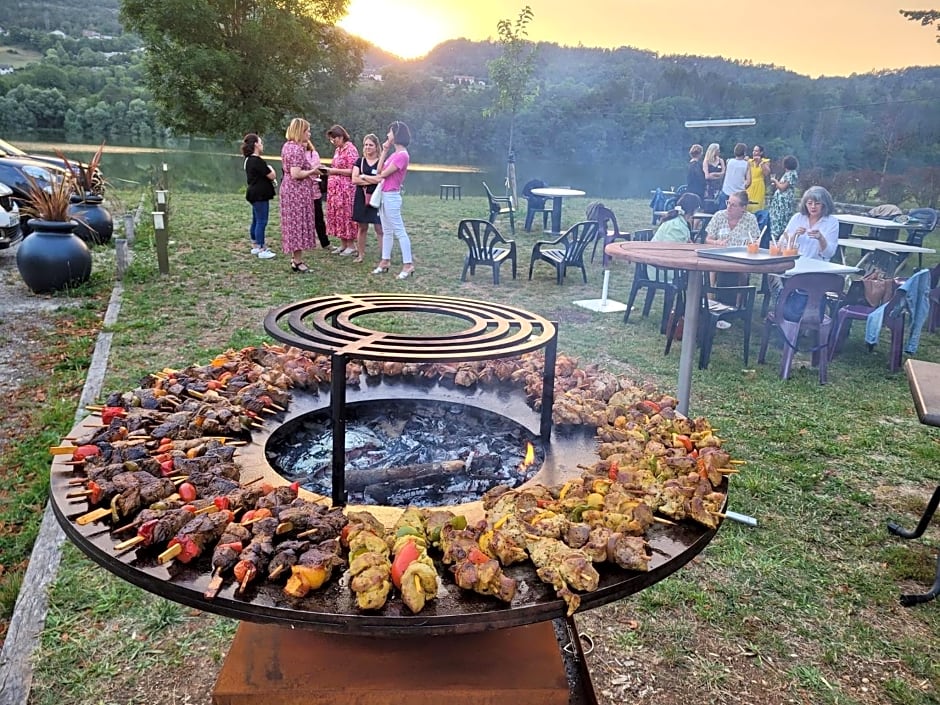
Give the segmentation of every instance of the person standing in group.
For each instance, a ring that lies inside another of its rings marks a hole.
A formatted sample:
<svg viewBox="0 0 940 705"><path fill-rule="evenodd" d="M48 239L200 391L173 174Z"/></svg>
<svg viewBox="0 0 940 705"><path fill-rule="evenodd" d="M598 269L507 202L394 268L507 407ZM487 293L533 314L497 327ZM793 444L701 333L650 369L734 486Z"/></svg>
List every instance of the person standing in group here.
<svg viewBox="0 0 940 705"><path fill-rule="evenodd" d="M725 164L720 155L720 148L718 143L711 143L708 147L702 164L703 172L706 182L706 187L705 200L715 202L719 193L725 173ZM708 211L714 213L717 208L717 202L709 207Z"/></svg>
<svg viewBox="0 0 940 705"><path fill-rule="evenodd" d="M401 216L401 187L406 175L410 160L410 156L407 150L411 137L409 127L404 122L396 121L389 126L386 139L383 143L379 157L378 174L381 179L382 201L379 211L384 234L382 242L382 259L372 273L379 274L387 272L390 265L393 242L397 240L401 248L403 267L397 278L403 280L413 275L415 270L412 255L411 244Z"/></svg>
<svg viewBox="0 0 940 705"><path fill-rule="evenodd" d="M732 195L738 192L747 190L751 183L751 174L748 160L746 156L747 145L743 143L737 143L734 148L734 157L727 162L725 168L725 176L722 186L722 191L719 202L719 209L724 208L727 201ZM749 204L745 202L745 207Z"/></svg>
<svg viewBox="0 0 940 705"><path fill-rule="evenodd" d="M325 170L328 177L326 219L328 233L341 239L341 245L333 249L333 253L345 256L356 255L357 225L353 220L353 209L355 190L351 177L353 167L359 156L358 151L345 128L338 124L333 126L325 133L335 148L330 167Z"/></svg>
<svg viewBox="0 0 940 705"><path fill-rule="evenodd" d="M270 200L275 197L276 172L261 156L263 149L263 142L260 136L255 133L249 133L244 136L241 151L245 158L244 167L247 182L246 199L252 206L252 219L249 232L252 245L250 252L260 259L271 259L276 254L265 246L265 233L269 215Z"/></svg>
<svg viewBox="0 0 940 705"><path fill-rule="evenodd" d="M698 196L700 201L705 198L706 186L706 181L705 172L703 166L703 157L704 151L701 145L697 144L693 144L689 151L689 156L690 160L688 166L686 184L688 193L692 193Z"/></svg>
<svg viewBox="0 0 940 705"><path fill-rule="evenodd" d="M310 123L301 118L293 118L285 134L286 140L281 152L284 176L280 191L280 209L283 252L291 254L291 267L294 272L309 273L309 268L302 260L302 251L316 248L316 236L314 218L314 198L317 170L310 162L306 150L310 137Z"/></svg>
<svg viewBox="0 0 940 705"><path fill-rule="evenodd" d="M370 224L374 226L378 238L379 248L381 252L383 241L383 232L379 215L379 210L369 204L369 198L376 189L381 180L378 176L379 148L379 141L377 136L370 133L363 140L363 146L362 155L353 166L352 175L352 182L356 187L353 210L353 220L357 225L358 229L357 242L357 256L354 262L359 263L364 262L368 229Z"/></svg>
<svg viewBox="0 0 940 705"><path fill-rule="evenodd" d="M312 167L318 170L317 176L314 180L314 221L316 234L321 248L328 252L330 247L330 242L327 231L323 207L323 197L324 185L322 179L325 167L321 165L320 157L312 141L308 139L306 149L308 161Z"/></svg>
<svg viewBox="0 0 940 705"><path fill-rule="evenodd" d="M752 213L765 208L767 179L770 175L770 159L765 157L763 147L755 144L752 150L752 156L748 161L750 172L750 183L747 189L749 197L749 203L747 210Z"/></svg>
<svg viewBox="0 0 940 705"><path fill-rule="evenodd" d="M771 177L773 188L769 209L770 213L770 228L773 239L777 240L784 231L789 220L794 211L796 200L795 190L798 182L798 161L795 156L789 155L783 159L784 172L779 178Z"/></svg>

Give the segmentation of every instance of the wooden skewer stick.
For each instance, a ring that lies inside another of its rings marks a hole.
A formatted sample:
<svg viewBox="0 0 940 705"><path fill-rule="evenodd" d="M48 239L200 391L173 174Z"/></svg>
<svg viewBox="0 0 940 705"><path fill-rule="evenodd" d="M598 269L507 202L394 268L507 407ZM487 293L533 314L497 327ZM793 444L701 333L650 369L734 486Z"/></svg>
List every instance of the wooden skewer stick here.
<svg viewBox="0 0 940 705"><path fill-rule="evenodd" d="M83 429L84 428L108 428L109 424L98 423L96 424L82 424Z"/></svg>
<svg viewBox="0 0 940 705"><path fill-rule="evenodd" d="M722 474L739 474L741 470L734 468L718 468L717 471Z"/></svg>
<svg viewBox="0 0 940 705"><path fill-rule="evenodd" d="M99 412L103 410L104 406L102 405L86 405L85 408L86 410L94 412Z"/></svg>
<svg viewBox="0 0 940 705"><path fill-rule="evenodd" d="M270 414L272 415L278 413L277 411L271 408L265 407L261 408L262 413Z"/></svg>
<svg viewBox="0 0 940 705"><path fill-rule="evenodd" d="M313 536L321 530L318 528L313 528L297 534L296 538L305 538L309 536Z"/></svg>
<svg viewBox="0 0 940 705"><path fill-rule="evenodd" d="M213 504L211 504L197 510L194 514L197 515L219 512L219 508Z"/></svg>
<svg viewBox="0 0 940 705"><path fill-rule="evenodd" d="M191 389L185 389L186 393L195 398L201 400L203 400L205 395L201 393Z"/></svg>
<svg viewBox="0 0 940 705"><path fill-rule="evenodd" d="M139 535L132 538L119 543L114 546L114 552L122 552L131 548L138 544L143 543L146 539L142 536Z"/></svg>
<svg viewBox="0 0 940 705"><path fill-rule="evenodd" d="M62 462L64 465L73 466L83 465L85 464L85 460L71 460L67 461Z"/></svg>
<svg viewBox="0 0 940 705"><path fill-rule="evenodd" d="M281 563L274 568L268 575L268 580L274 580L289 567L283 563Z"/></svg>
<svg viewBox="0 0 940 705"><path fill-rule="evenodd" d="M711 511L710 514L717 517L723 519L728 517L725 513L715 511Z"/></svg>
<svg viewBox="0 0 940 705"><path fill-rule="evenodd" d="M264 428L262 424L258 423L249 423L250 427L256 429L260 430Z"/></svg>
<svg viewBox="0 0 940 705"><path fill-rule="evenodd" d="M167 549L158 555L157 561L161 564L168 562L181 553L183 548L182 544L177 543Z"/></svg>
<svg viewBox="0 0 940 705"><path fill-rule="evenodd" d="M283 534L288 533L294 529L294 524L288 521L278 524L275 530L275 535L279 535Z"/></svg>
<svg viewBox="0 0 940 705"><path fill-rule="evenodd" d="M746 465L746 461L737 459L732 459L729 461L731 464L740 465Z"/></svg>
<svg viewBox="0 0 940 705"><path fill-rule="evenodd" d="M81 516L76 519L76 523L81 526L83 526L105 517L111 514L111 510L108 508L98 508Z"/></svg>
<svg viewBox="0 0 940 705"><path fill-rule="evenodd" d="M67 481L67 486L76 486L83 485L87 480L87 478L72 478Z"/></svg>
<svg viewBox="0 0 940 705"><path fill-rule="evenodd" d="M94 492L91 490L76 490L66 494L66 498L77 498L82 497L82 498L90 496Z"/></svg>
<svg viewBox="0 0 940 705"><path fill-rule="evenodd" d="M659 517L654 516L653 519L654 522L657 523L674 526L678 524L676 522Z"/></svg>
<svg viewBox="0 0 940 705"><path fill-rule="evenodd" d="M205 599L214 599L217 595L223 584L223 578L221 574L221 567L216 567L204 594Z"/></svg>
<svg viewBox="0 0 940 705"><path fill-rule="evenodd" d="M54 446L49 448L50 454L55 455L71 455L77 450L78 446Z"/></svg>
<svg viewBox="0 0 940 705"><path fill-rule="evenodd" d="M284 411L287 409L284 407L279 405L272 402L270 406L276 410L279 411Z"/></svg>

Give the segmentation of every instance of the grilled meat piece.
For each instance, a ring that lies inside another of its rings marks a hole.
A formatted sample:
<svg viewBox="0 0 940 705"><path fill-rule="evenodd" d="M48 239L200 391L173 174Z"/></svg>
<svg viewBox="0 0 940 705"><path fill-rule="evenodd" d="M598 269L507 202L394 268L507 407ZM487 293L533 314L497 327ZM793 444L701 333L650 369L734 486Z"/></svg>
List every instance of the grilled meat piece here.
<svg viewBox="0 0 940 705"><path fill-rule="evenodd" d="M322 542L302 553L299 557L296 564L291 567L291 576L288 580L284 590L290 596L300 598L305 596L309 591L318 589L330 579L333 568L344 564L343 560L339 557L340 543L336 538Z"/></svg>

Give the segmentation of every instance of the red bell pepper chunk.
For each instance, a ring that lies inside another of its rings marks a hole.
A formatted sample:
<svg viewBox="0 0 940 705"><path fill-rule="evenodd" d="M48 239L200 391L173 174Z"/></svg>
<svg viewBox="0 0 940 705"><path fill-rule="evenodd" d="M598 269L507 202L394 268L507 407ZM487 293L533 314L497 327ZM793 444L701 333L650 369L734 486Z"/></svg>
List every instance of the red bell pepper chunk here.
<svg viewBox="0 0 940 705"><path fill-rule="evenodd" d="M610 464L608 472L608 478L612 481L617 481L618 477L618 473L619 467L617 462L613 460Z"/></svg>
<svg viewBox="0 0 940 705"><path fill-rule="evenodd" d="M404 573L408 566L418 558L419 552L417 547L414 541L407 541L401 548L394 558L391 568L391 579L396 588L401 588L401 580Z"/></svg>
<svg viewBox="0 0 940 705"><path fill-rule="evenodd" d="M226 510L230 509L231 503L228 497L224 496L220 496L213 499L213 504L220 510Z"/></svg>
<svg viewBox="0 0 940 705"><path fill-rule="evenodd" d="M126 411L123 407L113 406L106 406L101 410L102 423L108 425L116 418L122 418L126 415Z"/></svg>
<svg viewBox="0 0 940 705"><path fill-rule="evenodd" d="M674 447L683 446L687 452L691 453L693 451L694 447L693 443L689 436L682 434L673 434L672 438Z"/></svg>
<svg viewBox="0 0 940 705"><path fill-rule="evenodd" d="M479 565L485 563L491 558L478 548L472 548L468 553L467 558L472 564Z"/></svg>
<svg viewBox="0 0 940 705"><path fill-rule="evenodd" d="M100 448L95 445L89 444L80 446L73 451L72 460L77 461L82 461L89 457L97 456L100 455Z"/></svg>

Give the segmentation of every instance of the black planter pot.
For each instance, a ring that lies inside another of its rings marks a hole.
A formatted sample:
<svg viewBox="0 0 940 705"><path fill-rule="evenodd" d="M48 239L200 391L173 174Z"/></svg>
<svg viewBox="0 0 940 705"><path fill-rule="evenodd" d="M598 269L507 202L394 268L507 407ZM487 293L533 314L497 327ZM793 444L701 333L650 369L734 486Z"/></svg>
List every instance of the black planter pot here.
<svg viewBox="0 0 940 705"><path fill-rule="evenodd" d="M78 222L76 233L80 238L89 244L106 244L111 240L113 233L113 221L111 213L102 205L103 197L98 195L87 194L83 197L74 194L71 199L72 204L69 209L69 213Z"/></svg>
<svg viewBox="0 0 940 705"><path fill-rule="evenodd" d="M32 232L19 245L16 258L18 270L27 286L35 293L46 293L82 284L90 278L92 267L92 256L88 245L74 233L75 223L33 219L29 221Z"/></svg>

